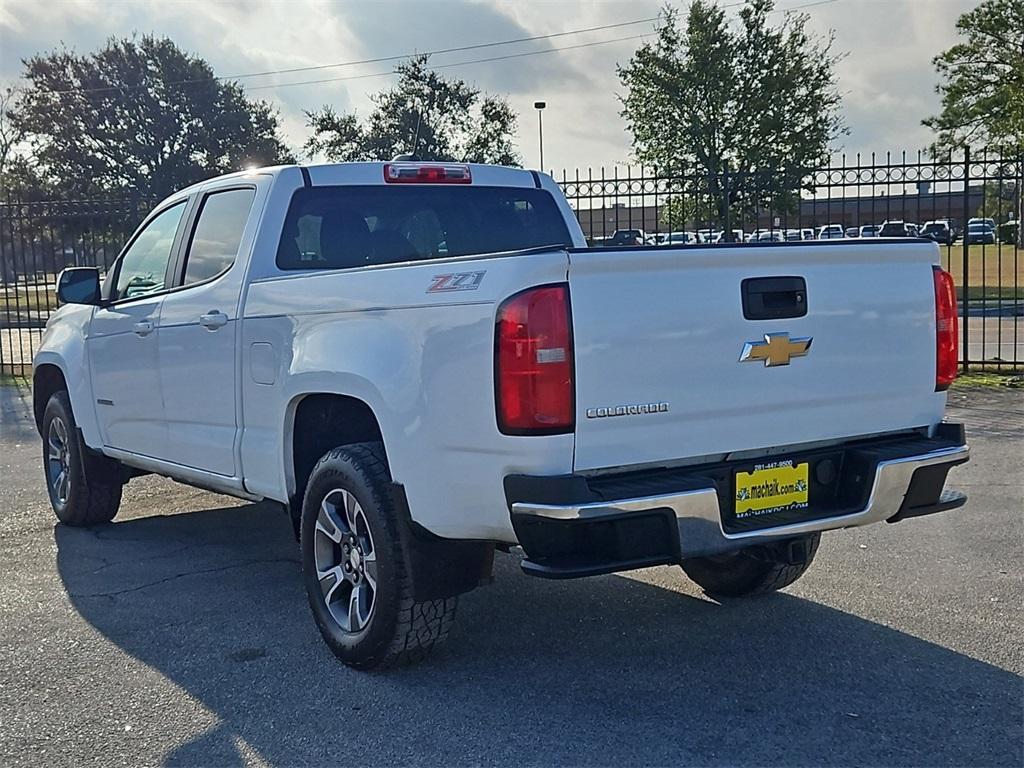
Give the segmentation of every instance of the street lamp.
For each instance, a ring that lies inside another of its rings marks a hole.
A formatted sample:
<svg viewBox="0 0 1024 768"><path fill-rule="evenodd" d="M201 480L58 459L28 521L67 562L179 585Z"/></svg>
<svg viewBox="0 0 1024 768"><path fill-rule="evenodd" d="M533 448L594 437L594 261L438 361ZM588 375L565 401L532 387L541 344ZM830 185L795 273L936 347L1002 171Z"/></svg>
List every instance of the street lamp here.
<svg viewBox="0 0 1024 768"><path fill-rule="evenodd" d="M539 143L540 165L540 171L544 172L543 139L542 112L546 106L546 102L542 101L536 101L533 106L538 112Z"/></svg>

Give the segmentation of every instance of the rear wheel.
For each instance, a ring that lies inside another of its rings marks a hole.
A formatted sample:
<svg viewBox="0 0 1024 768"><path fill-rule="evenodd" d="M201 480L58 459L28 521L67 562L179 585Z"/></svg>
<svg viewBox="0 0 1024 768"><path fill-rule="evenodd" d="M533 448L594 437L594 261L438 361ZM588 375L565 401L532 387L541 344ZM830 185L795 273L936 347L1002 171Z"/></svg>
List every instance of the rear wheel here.
<svg viewBox="0 0 1024 768"><path fill-rule="evenodd" d="M684 559L682 563L683 571L709 595L725 597L743 597L772 592L791 585L805 573L814 560L820 541L820 532L767 545L760 545L720 555Z"/></svg>
<svg viewBox="0 0 1024 768"><path fill-rule="evenodd" d="M119 507L123 483L119 465L116 461L90 452L82 441L76 425L68 396L65 391L58 391L51 396L45 408L42 425L44 470L49 498L59 522L72 526L85 526L109 522L114 518Z"/></svg>
<svg viewBox="0 0 1024 768"><path fill-rule="evenodd" d="M316 624L331 651L347 665L359 669L394 666L420 660L445 639L454 620L457 597L417 602L412 598L412 582L405 565L403 546L415 546L415 542L402 542L403 528L399 523L390 491L391 479L384 456L383 445L375 442L338 447L322 457L312 472L305 495L300 526L300 541L304 583Z"/></svg>

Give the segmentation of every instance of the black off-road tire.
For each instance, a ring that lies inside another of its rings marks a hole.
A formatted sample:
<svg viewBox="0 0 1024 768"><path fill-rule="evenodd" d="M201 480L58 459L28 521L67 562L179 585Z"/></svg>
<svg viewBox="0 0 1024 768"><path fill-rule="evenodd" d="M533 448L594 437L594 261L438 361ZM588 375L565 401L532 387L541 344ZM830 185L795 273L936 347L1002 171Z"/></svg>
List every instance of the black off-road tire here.
<svg viewBox="0 0 1024 768"><path fill-rule="evenodd" d="M682 567L687 576L711 596L734 598L770 593L791 585L805 573L812 564L820 542L820 533L813 533L805 536L787 540L768 546L759 546L715 556L690 558L682 561Z"/></svg>
<svg viewBox="0 0 1024 768"><path fill-rule="evenodd" d="M300 543L303 580L317 627L330 650L346 665L361 670L388 668L420 661L445 640L454 621L458 597L417 602L413 599L412 584L403 555L403 545L416 546L414 541L401 541L406 528L400 524L391 493L391 479L382 443L358 443L335 448L322 457L312 471L304 497L300 526ZM331 613L324 596L334 580L324 579L324 589L317 574L317 535L322 545L327 543L317 529L323 502L339 489L346 491L358 502L366 525L371 535L376 565L376 587L372 611L366 624L356 631L347 631Z"/></svg>
<svg viewBox="0 0 1024 768"><path fill-rule="evenodd" d="M66 525L78 527L108 523L116 516L121 500L123 479L120 465L117 461L89 451L82 440L76 424L67 391L58 391L51 396L45 407L42 423L44 477L51 504L59 521ZM51 445L51 434L62 433L65 437L63 451L64 463L53 459L54 451ZM69 485L66 491L60 491L55 482L58 477L57 465L67 473Z"/></svg>

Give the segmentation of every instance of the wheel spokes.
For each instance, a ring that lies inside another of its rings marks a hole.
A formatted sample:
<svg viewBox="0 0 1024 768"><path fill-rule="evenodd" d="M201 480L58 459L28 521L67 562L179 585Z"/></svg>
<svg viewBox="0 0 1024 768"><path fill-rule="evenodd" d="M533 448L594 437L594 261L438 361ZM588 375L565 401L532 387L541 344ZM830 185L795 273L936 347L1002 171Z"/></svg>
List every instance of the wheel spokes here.
<svg viewBox="0 0 1024 768"><path fill-rule="evenodd" d="M363 563L364 568L363 575L372 590L375 594L377 587L377 562L375 552L371 552L363 557Z"/></svg>
<svg viewBox="0 0 1024 768"><path fill-rule="evenodd" d="M354 632L363 628L369 620L369 616L372 605L372 599L368 588L363 582L354 586L349 601L349 626L348 631Z"/></svg>
<svg viewBox="0 0 1024 768"><path fill-rule="evenodd" d="M321 505L320 513L318 517L316 528L335 543L339 543L347 530L347 525L342 514L332 499L336 499L339 493L345 493L336 491L326 495Z"/></svg>
<svg viewBox="0 0 1024 768"><path fill-rule="evenodd" d="M348 526L349 531L354 534L357 533L357 517L363 516L362 510L354 495L345 490L341 490L344 500L344 504L345 520Z"/></svg>
<svg viewBox="0 0 1024 768"><path fill-rule="evenodd" d="M67 430L63 422L60 418L55 418L51 423L55 430L58 438L62 446L66 446L68 442Z"/></svg>
<svg viewBox="0 0 1024 768"><path fill-rule="evenodd" d="M329 607L333 593L340 584L345 581L345 575L340 565L336 565L326 570L317 570L317 575L325 602Z"/></svg>
<svg viewBox="0 0 1024 768"><path fill-rule="evenodd" d="M69 483L67 470L62 468L54 483L58 498L63 502L68 498L68 487Z"/></svg>
<svg viewBox="0 0 1024 768"><path fill-rule="evenodd" d="M56 438L55 434L51 434L47 440L48 452L48 459L55 461L61 461L63 447Z"/></svg>

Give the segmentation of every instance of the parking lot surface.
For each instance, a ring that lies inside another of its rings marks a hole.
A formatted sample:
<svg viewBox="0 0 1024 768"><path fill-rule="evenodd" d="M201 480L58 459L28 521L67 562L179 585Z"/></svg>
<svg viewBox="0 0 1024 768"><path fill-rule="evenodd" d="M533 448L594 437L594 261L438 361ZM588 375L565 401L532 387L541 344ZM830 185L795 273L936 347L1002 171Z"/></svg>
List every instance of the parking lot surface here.
<svg viewBox="0 0 1024 768"><path fill-rule="evenodd" d="M949 418L967 422L974 460L952 472L951 483L971 494L966 508L925 519L826 534L813 569L783 594L719 604L707 598L674 567L576 581L550 582L523 576L513 555L498 555L495 584L462 598L458 622L445 650L419 666L385 673L356 673L338 664L320 641L305 603L294 541L284 515L274 505L241 503L155 478L132 480L115 523L86 530L56 525L43 490L38 443L21 390L0 386L0 765L572 764L581 765L665 764L1020 765L1024 762L1024 569L1023 392L989 390L955 391Z"/></svg>

